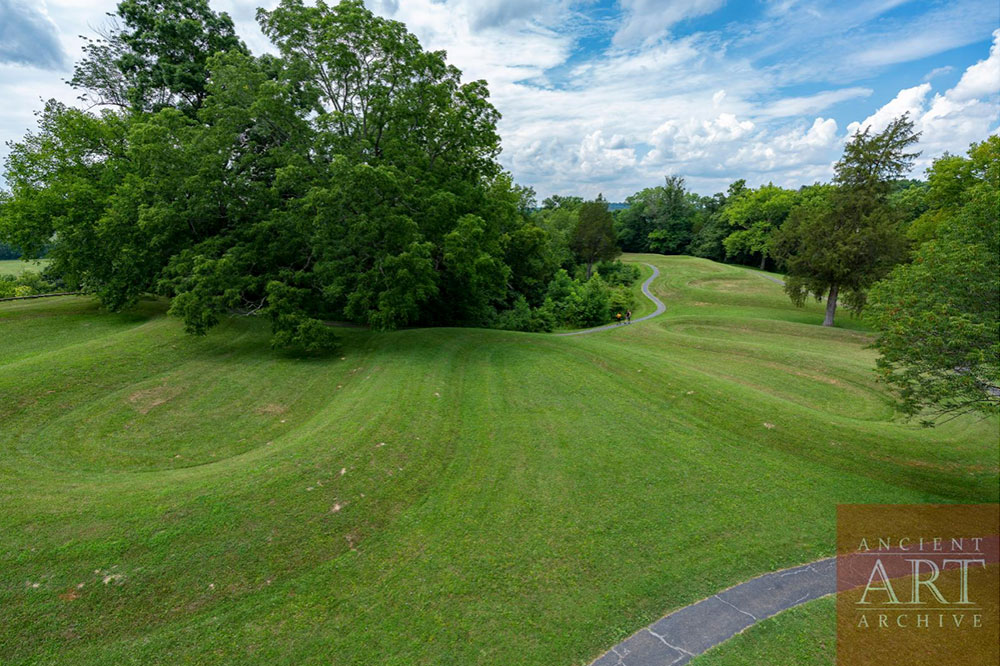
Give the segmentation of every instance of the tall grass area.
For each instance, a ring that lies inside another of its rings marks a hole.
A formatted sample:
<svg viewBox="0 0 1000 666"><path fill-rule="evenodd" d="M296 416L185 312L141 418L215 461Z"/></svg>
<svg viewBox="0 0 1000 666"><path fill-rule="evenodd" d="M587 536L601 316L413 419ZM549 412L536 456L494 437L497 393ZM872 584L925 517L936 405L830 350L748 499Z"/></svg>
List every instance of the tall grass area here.
<svg viewBox="0 0 1000 666"><path fill-rule="evenodd" d="M842 317L843 328L823 329L821 305L793 308L779 286L752 272L690 257L632 255L627 260L654 263L662 273L652 288L669 307L659 319L592 335L569 337L467 329L422 329L380 334L345 329L343 352L327 359L301 359L268 349L265 322L235 318L203 338L188 337L154 300L125 315L106 314L88 299L70 297L0 304L0 664L433 664L583 664L662 614L766 571L832 555L837 503L997 502L999 421L965 418L929 430L897 419L884 389L875 383L870 337L859 322Z"/></svg>

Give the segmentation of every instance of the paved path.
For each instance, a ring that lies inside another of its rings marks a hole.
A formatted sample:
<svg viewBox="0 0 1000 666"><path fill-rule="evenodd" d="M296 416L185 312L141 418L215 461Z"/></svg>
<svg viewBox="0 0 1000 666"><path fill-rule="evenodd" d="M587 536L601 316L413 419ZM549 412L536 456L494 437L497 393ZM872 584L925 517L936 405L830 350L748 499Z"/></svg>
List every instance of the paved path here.
<svg viewBox="0 0 1000 666"><path fill-rule="evenodd" d="M834 593L836 589L835 558L829 558L812 563L760 576L669 614L620 643L593 662L590 666L680 666L756 623L800 604ZM654 272L642 285L642 291L656 306L656 311L635 321L644 321L665 312L665 305L649 291L648 287L659 274L658 268L646 263ZM557 335L577 335L617 328L618 323ZM751 272L780 285L785 285L784 280L756 271Z"/></svg>
<svg viewBox="0 0 1000 666"><path fill-rule="evenodd" d="M659 270L654 266L647 263L646 265L652 269L653 273L641 286L642 293L657 306L654 312L634 320L633 324L650 319L659 315L665 311L666 307L663 302L651 293L649 289L650 284L659 276ZM614 323L597 327L562 333L554 334L560 336L567 336L587 334L618 328L624 324Z"/></svg>
<svg viewBox="0 0 1000 666"><path fill-rule="evenodd" d="M751 271L762 277L776 283L780 285L785 285L784 281L778 278L769 275L765 273L756 271Z"/></svg>
<svg viewBox="0 0 1000 666"><path fill-rule="evenodd" d="M669 614L620 643L593 662L590 666L681 666L710 648L723 642L757 622L800 604L836 592L835 557L760 576Z"/></svg>

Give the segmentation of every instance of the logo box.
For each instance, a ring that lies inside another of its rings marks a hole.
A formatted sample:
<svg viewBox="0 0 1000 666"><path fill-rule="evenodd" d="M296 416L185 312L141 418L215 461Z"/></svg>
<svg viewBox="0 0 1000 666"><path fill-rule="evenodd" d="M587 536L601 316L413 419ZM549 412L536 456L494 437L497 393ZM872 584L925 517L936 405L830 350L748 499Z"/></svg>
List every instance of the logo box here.
<svg viewBox="0 0 1000 666"><path fill-rule="evenodd" d="M881 664L991 666L1000 664L1000 569L997 555L1000 548L1000 505L838 505L837 516L837 666L873 666Z"/></svg>

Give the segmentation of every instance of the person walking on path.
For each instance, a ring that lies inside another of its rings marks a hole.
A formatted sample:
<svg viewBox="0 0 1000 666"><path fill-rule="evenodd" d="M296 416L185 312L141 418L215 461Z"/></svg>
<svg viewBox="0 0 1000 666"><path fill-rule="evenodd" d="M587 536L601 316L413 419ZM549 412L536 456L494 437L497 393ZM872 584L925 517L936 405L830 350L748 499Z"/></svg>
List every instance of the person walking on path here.
<svg viewBox="0 0 1000 666"><path fill-rule="evenodd" d="M623 321L622 316L620 312L616 314L616 320L618 325L621 325Z"/></svg>
<svg viewBox="0 0 1000 666"><path fill-rule="evenodd" d="M631 318L632 314L630 309L626 311L626 316L625 314L626 320L626 324L631 324Z"/></svg>

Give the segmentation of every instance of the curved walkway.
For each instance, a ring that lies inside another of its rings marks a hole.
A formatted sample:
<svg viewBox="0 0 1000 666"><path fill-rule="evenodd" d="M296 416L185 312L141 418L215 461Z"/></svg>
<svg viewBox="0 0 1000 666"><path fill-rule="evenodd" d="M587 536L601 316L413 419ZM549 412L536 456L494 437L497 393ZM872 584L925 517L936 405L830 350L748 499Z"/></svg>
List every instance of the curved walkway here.
<svg viewBox="0 0 1000 666"><path fill-rule="evenodd" d="M785 285L784 281L780 279L767 274L762 272L755 271L751 271L763 278L776 283L780 285Z"/></svg>
<svg viewBox="0 0 1000 666"><path fill-rule="evenodd" d="M834 593L836 589L835 557L767 574L737 585L703 600L673 612L621 642L593 662L590 666L680 666L759 621L808 601Z"/></svg>
<svg viewBox="0 0 1000 666"><path fill-rule="evenodd" d="M634 320L633 323L641 322L657 316L661 314L665 311L666 307L664 303L650 292L649 287L652 282L659 276L659 270L651 264L646 263L645 265L651 268L653 272L651 276L645 280L641 287L642 292L656 307L654 312ZM588 334L620 327L622 324L616 323L591 328L562 333L554 334L560 336L568 336Z"/></svg>

